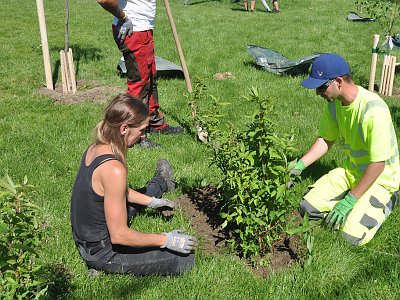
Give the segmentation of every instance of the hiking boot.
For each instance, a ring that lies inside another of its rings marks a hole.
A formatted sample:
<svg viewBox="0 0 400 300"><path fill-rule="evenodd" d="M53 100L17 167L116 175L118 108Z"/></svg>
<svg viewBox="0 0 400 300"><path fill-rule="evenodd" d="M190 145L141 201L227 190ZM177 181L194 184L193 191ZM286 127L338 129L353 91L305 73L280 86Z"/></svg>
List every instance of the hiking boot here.
<svg viewBox="0 0 400 300"><path fill-rule="evenodd" d="M176 185L175 181L173 181L173 170L171 165L167 160L163 159L157 161L156 166L156 176L160 175L165 181L165 182L167 186L167 192L175 191Z"/></svg>
<svg viewBox="0 0 400 300"><path fill-rule="evenodd" d="M153 133L166 134L182 134L180 133L184 132L184 128L179 126L175 127L171 126L168 124L166 124L168 125L161 129L158 129L150 128L150 133L155 134Z"/></svg>
<svg viewBox="0 0 400 300"><path fill-rule="evenodd" d="M148 149L156 149L161 148L161 145L150 140L146 137L144 137L139 143L138 145L143 148Z"/></svg>

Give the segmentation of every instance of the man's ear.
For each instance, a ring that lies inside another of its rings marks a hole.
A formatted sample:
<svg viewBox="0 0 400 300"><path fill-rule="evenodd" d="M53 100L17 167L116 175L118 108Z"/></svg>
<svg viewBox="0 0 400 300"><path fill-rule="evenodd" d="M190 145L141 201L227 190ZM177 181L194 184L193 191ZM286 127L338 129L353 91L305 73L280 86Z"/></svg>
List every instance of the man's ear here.
<svg viewBox="0 0 400 300"><path fill-rule="evenodd" d="M345 79L341 76L340 76L336 78L336 81L341 84L343 84L344 80Z"/></svg>
<svg viewBox="0 0 400 300"><path fill-rule="evenodd" d="M123 137L127 132L129 127L127 124L122 124L120 127L120 132Z"/></svg>

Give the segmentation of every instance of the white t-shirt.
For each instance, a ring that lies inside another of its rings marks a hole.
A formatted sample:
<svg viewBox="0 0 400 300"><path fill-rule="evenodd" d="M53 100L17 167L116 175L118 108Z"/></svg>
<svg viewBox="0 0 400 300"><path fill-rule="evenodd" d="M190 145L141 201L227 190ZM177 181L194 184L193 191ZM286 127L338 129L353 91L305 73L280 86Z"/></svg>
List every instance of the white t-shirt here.
<svg viewBox="0 0 400 300"><path fill-rule="evenodd" d="M154 20L156 12L156 0L118 0L119 5L126 14L128 18L132 20L133 26L133 31L142 31L149 30L154 28ZM113 24L116 25L118 20L115 16L113 19Z"/></svg>

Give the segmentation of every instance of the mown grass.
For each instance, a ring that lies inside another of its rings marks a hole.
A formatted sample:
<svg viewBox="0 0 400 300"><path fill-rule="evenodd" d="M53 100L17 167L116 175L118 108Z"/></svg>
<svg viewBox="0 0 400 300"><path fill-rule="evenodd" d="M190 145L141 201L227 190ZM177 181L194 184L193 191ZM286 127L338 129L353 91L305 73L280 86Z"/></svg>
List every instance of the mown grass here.
<svg viewBox="0 0 400 300"><path fill-rule="evenodd" d="M384 224L373 241L363 248L353 248L324 228L315 227L314 262L304 270L299 264L266 279L258 278L240 261L227 255L206 256L200 249L196 252L197 264L192 273L179 278L141 277L102 275L92 279L87 276L87 269L78 254L71 238L69 216L69 200L72 186L82 153L90 141L90 132L100 118L104 104L92 102L64 105L56 104L53 100L38 94L37 90L45 84L35 1L18 1L10 5L0 3L1 32L0 41L0 173L8 172L17 182L27 175L36 190L34 197L43 208L49 224L48 239L40 250L43 261L50 266L64 265L71 277L62 273L53 275L57 284L52 290L52 298L85 299L357 299L400 299L399 233L400 212L396 210ZM255 68L245 48L247 43L271 48L290 58L297 58L316 52L335 52L345 57L352 67L355 82L365 86L368 82L372 34L382 32L377 23L354 23L345 20L348 12L355 9L353 1L294 0L282 1L280 14L267 14L261 8L261 3L257 2L257 11L253 14L243 12L240 2L192 0L189 6L183 6L182 1L172 0L170 3L192 80L199 76L207 86L208 92L222 101L233 103L226 110L224 120L242 128L256 108L243 99L252 85L257 86L261 94L275 99L276 113L274 117L280 133L295 132L300 150L305 152L315 138L323 101L312 92L301 88L300 83L304 76L292 77L280 77ZM96 80L103 84L125 89L125 82L115 75L116 64L120 56L110 33L110 16L93 0L70 0L70 45L74 52L78 80ZM164 147L160 150L132 149L129 154L129 182L134 187L142 186L153 173L155 162L161 158L166 158L174 164L177 181L181 182L180 190L169 197L173 199L189 189L218 181L219 174L210 164L210 155L204 145L196 141L193 134L187 133L180 137L155 137ZM191 121L183 79L159 79L159 90L162 109L170 123L190 127ZM60 83L59 64L59 52L64 46L64 1L45 1L46 19L54 81ZM155 35L156 55L180 64L173 40L163 2L159 0ZM145 215L136 218L134 226L138 229L149 232L160 232L182 227L190 228L190 221L179 212L170 222L158 217ZM335 146L330 153L306 172L300 187L304 193L308 184L343 160L339 147ZM392 111L397 133L399 133L400 106L397 98L385 98ZM220 81L213 80L213 73L231 71L236 79ZM200 108L208 109L212 103L199 103Z"/></svg>

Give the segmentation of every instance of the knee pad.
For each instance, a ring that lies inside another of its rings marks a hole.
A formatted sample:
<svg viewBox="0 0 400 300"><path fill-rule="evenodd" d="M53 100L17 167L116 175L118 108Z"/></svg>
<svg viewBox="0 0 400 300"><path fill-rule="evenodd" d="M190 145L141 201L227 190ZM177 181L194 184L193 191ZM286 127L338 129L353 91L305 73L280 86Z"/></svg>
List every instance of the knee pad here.
<svg viewBox="0 0 400 300"><path fill-rule="evenodd" d="M307 200L304 199L300 201L300 207L299 211L302 216L304 217L305 213L307 213L310 219L313 220L323 219L324 217L324 213L320 211L310 204Z"/></svg>
<svg viewBox="0 0 400 300"><path fill-rule="evenodd" d="M301 215L301 216L305 217L304 216L306 212L309 213L307 210L307 206L308 207L305 203L306 203L306 199L305 201L304 199L300 201L300 206L299 211Z"/></svg>

